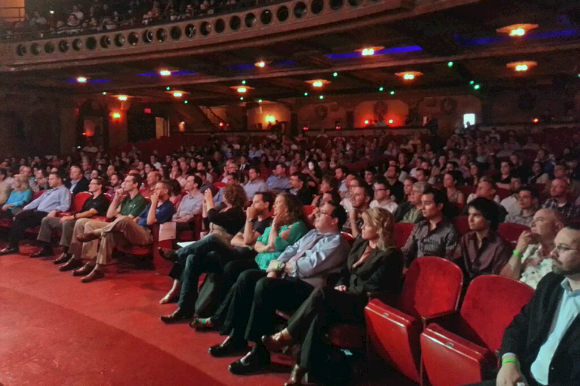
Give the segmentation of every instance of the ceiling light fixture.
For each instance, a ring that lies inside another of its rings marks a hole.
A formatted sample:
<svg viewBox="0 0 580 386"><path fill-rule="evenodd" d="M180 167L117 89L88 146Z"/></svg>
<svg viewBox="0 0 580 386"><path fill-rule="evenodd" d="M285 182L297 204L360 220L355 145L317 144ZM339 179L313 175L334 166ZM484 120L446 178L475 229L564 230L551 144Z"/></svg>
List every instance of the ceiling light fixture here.
<svg viewBox="0 0 580 386"><path fill-rule="evenodd" d="M234 90L238 93L241 94L245 94L249 91L253 89L252 87L245 85L237 85L235 86L231 86L230 89Z"/></svg>
<svg viewBox="0 0 580 386"><path fill-rule="evenodd" d="M405 81L410 81L414 80L418 77L423 75L424 74L418 71L404 71L406 72L401 72L394 74L397 76L401 78Z"/></svg>
<svg viewBox="0 0 580 386"><path fill-rule="evenodd" d="M507 68L513 69L517 72L525 72L534 67L537 66L537 62L533 61L520 61L516 62L513 62L505 64Z"/></svg>
<svg viewBox="0 0 580 386"><path fill-rule="evenodd" d="M126 95L118 95L117 98L119 101L126 101L128 100L128 96Z"/></svg>
<svg viewBox="0 0 580 386"><path fill-rule="evenodd" d="M499 34L500 33L506 34L512 37L522 37L528 32L539 27L538 24L518 23L520 24L515 24L500 28L496 30Z"/></svg>
<svg viewBox="0 0 580 386"><path fill-rule="evenodd" d="M270 63L262 60L261 60L257 62L256 61L255 66L259 68L263 68L267 66L267 64L268 64Z"/></svg>
<svg viewBox="0 0 580 386"><path fill-rule="evenodd" d="M183 96L183 92L179 91L174 91L173 94L174 97L177 98L181 98Z"/></svg>
<svg viewBox="0 0 580 386"><path fill-rule="evenodd" d="M310 80L304 81L307 83L311 85L312 87L317 88L321 88L328 84L332 83L331 82L327 80L323 79L312 79L314 80Z"/></svg>
<svg viewBox="0 0 580 386"><path fill-rule="evenodd" d="M161 76L169 76L173 73L169 70L165 69L162 70L160 70L159 73Z"/></svg>
<svg viewBox="0 0 580 386"><path fill-rule="evenodd" d="M83 76L78 76L80 77L76 77L78 78L76 79L78 83L87 83L88 79L87 78Z"/></svg>
<svg viewBox="0 0 580 386"><path fill-rule="evenodd" d="M384 48L383 46L378 46L374 47L366 47L355 51L360 52L361 56L372 56L378 51Z"/></svg>

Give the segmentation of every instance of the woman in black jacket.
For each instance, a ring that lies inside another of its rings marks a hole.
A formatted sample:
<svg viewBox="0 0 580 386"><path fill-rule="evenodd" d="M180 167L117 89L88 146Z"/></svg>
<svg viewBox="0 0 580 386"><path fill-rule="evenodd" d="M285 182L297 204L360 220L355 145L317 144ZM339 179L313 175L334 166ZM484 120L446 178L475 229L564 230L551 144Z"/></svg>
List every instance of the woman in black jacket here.
<svg viewBox="0 0 580 386"><path fill-rule="evenodd" d="M324 364L327 348L324 338L326 333L332 324L339 322L357 324L364 323L364 309L368 301L368 292L399 292L403 267L403 258L401 252L394 245L394 216L384 208L372 208L363 213L362 217L364 221L361 234L352 247L342 276L335 288L318 287L289 320L287 328L272 336L265 336L261 339L269 350L275 351L294 343L301 343L301 351L299 359L286 385L299 385L305 373L309 371L315 374Z"/></svg>

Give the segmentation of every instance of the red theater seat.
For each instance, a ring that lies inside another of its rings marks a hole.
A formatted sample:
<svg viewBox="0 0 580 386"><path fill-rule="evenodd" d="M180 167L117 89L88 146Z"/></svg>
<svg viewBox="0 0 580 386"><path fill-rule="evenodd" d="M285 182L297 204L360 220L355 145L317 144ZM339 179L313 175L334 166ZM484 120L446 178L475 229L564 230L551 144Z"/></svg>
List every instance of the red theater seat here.
<svg viewBox="0 0 580 386"><path fill-rule="evenodd" d="M407 272L401 295L396 301L377 298L371 300L365 310L365 316L368 336L372 345L379 356L391 364L399 371L415 382L421 382L420 357L420 347L419 343L420 335L427 322L444 314L451 313L457 309L463 282L463 274L460 268L450 261L437 257L423 257L415 260Z"/></svg>
<svg viewBox="0 0 580 386"><path fill-rule="evenodd" d="M92 196L92 194L88 192L78 192L72 199L72 201L70 209L68 212L63 212L59 213L59 217L62 217L75 214L76 213L80 212L86 200Z"/></svg>
<svg viewBox="0 0 580 386"><path fill-rule="evenodd" d="M304 205L303 208L305 216L308 216L312 214L315 209L315 206L309 205Z"/></svg>
<svg viewBox="0 0 580 386"><path fill-rule="evenodd" d="M395 223L394 227L395 237L395 242L396 246L400 249L404 247L413 230L415 225L411 223Z"/></svg>
<svg viewBox="0 0 580 386"><path fill-rule="evenodd" d="M453 219L453 224L455 228L461 236L462 236L469 232L470 230L468 223L468 217L466 216L459 216Z"/></svg>
<svg viewBox="0 0 580 386"><path fill-rule="evenodd" d="M519 237L523 231L529 230L530 228L524 225L512 223L500 223L498 229L498 234L504 238L505 240L509 242L515 246Z"/></svg>
<svg viewBox="0 0 580 386"><path fill-rule="evenodd" d="M506 328L520 310L531 298L534 292L532 288L515 280L495 275L487 275L474 278L468 289L460 313L438 323L429 324L421 336L421 346L424 368L431 386L457 386L480 382L490 376L497 365L496 352L499 348Z"/></svg>

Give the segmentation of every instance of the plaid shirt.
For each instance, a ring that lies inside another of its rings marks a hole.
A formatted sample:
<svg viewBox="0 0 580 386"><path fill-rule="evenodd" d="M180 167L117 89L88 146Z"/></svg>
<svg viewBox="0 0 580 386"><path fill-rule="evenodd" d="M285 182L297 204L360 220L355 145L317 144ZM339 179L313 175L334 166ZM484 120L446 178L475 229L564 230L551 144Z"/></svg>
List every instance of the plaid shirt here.
<svg viewBox="0 0 580 386"><path fill-rule="evenodd" d="M453 224L444 219L438 223L435 229L430 230L428 220L423 220L416 224L411 234L402 250L405 260L405 265L408 267L415 258L426 256L436 256L450 259L454 252L459 242L459 235Z"/></svg>
<svg viewBox="0 0 580 386"><path fill-rule="evenodd" d="M543 204L542 208L549 209L553 209L558 211L568 218L570 220L574 220L580 218L580 207L574 205L573 202L568 201L564 206L560 206L555 199L549 199Z"/></svg>

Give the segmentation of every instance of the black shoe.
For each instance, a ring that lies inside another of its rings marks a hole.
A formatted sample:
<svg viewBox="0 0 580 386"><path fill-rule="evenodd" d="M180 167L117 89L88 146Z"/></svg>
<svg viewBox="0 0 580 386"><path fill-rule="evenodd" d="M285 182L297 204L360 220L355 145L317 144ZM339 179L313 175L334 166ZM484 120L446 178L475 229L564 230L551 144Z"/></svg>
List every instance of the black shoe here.
<svg viewBox="0 0 580 386"><path fill-rule="evenodd" d="M234 356L246 353L249 351L249 347L246 341L241 341L237 342L229 338L221 344L216 345L209 348L209 354L215 357L221 357Z"/></svg>
<svg viewBox="0 0 580 386"><path fill-rule="evenodd" d="M0 251L0 255L18 254L19 252L18 247L7 246L7 247L1 250Z"/></svg>
<svg viewBox="0 0 580 386"><path fill-rule="evenodd" d="M173 314L169 315L162 316L160 317L161 321L167 324L171 324L176 323L187 320L192 319L193 315L193 313L188 313L178 308Z"/></svg>
<svg viewBox="0 0 580 386"><path fill-rule="evenodd" d="M62 264L68 262L71 257L72 256L67 253L62 253L58 258L53 261L53 264L58 265L58 264Z"/></svg>
<svg viewBox="0 0 580 386"><path fill-rule="evenodd" d="M35 253L29 255L31 256L28 257L33 258L38 258L42 257L53 256L53 252L51 248L47 248L45 247Z"/></svg>
<svg viewBox="0 0 580 386"><path fill-rule="evenodd" d="M270 354L264 350L260 350L256 352L251 352L241 359L236 361L229 365L229 370L232 374L239 375L247 375L259 373L265 371L271 363L270 358Z"/></svg>
<svg viewBox="0 0 580 386"><path fill-rule="evenodd" d="M178 257L176 251L171 249L165 248L158 248L158 252L161 257L166 260L174 263L178 261Z"/></svg>
<svg viewBox="0 0 580 386"><path fill-rule="evenodd" d="M83 264L82 260L74 258L69 260L63 265L59 267L59 271L64 272L79 268L83 266Z"/></svg>

